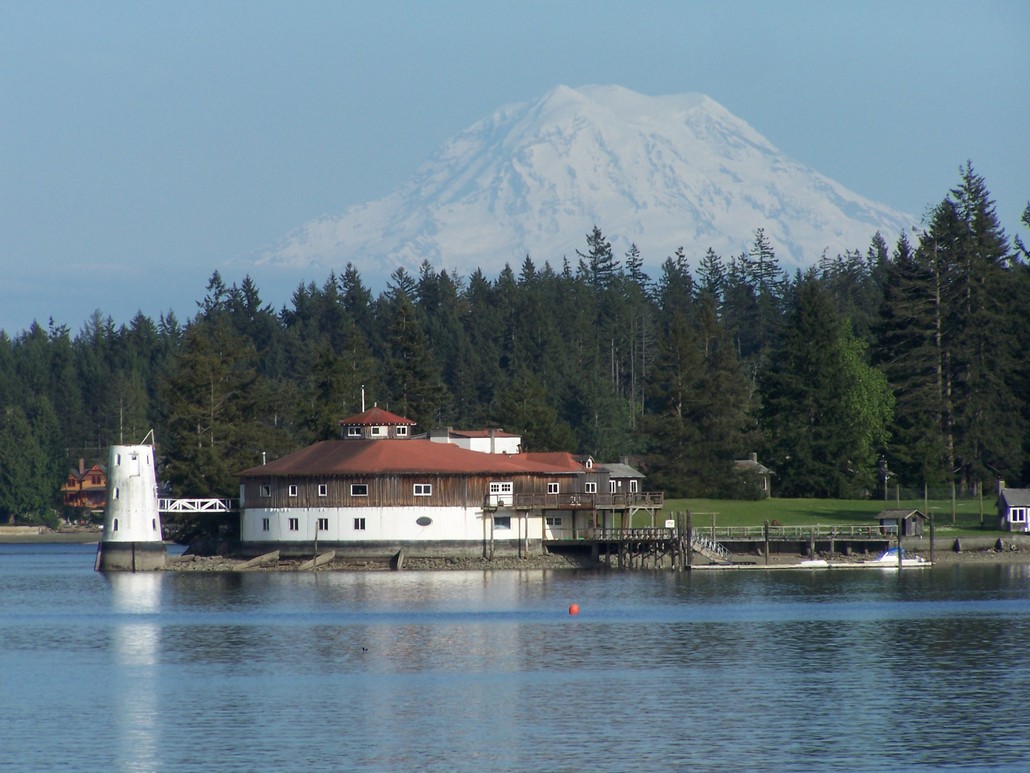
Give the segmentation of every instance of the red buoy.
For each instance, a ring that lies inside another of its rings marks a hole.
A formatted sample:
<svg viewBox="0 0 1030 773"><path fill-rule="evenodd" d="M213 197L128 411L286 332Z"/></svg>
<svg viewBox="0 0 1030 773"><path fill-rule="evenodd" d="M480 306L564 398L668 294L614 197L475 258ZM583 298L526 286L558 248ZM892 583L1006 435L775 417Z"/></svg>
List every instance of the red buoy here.
<svg viewBox="0 0 1030 773"><path fill-rule="evenodd" d="M578 615L580 611L579 605L573 602L569 607L569 615Z"/></svg>

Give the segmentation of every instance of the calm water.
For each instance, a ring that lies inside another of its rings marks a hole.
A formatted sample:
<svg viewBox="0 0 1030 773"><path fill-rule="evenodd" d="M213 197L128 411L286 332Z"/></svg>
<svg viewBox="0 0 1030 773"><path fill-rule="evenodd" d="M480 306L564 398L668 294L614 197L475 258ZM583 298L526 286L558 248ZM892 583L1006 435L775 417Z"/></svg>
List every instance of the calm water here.
<svg viewBox="0 0 1030 773"><path fill-rule="evenodd" d="M94 574L94 546L0 545L0 771L567 770L1030 770L1026 712L1030 697L1030 567L952 567L908 572L852 571L697 573L494 572L406 573ZM582 608L578 618L567 614L572 601Z"/></svg>

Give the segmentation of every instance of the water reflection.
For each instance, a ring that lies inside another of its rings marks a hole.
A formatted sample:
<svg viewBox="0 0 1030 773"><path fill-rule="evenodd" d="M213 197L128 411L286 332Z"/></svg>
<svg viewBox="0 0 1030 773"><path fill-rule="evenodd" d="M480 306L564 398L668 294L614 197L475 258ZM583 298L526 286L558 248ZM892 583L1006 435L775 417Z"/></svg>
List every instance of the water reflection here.
<svg viewBox="0 0 1030 773"><path fill-rule="evenodd" d="M157 616L161 608L161 585L163 577L160 573L120 573L106 573L111 589L111 605L116 617L112 633L112 649L117 667L113 676L113 703L110 721L112 732L110 737L119 770L148 771L158 769L161 727L159 695L160 686L155 671L160 659L161 626Z"/></svg>
<svg viewBox="0 0 1030 773"><path fill-rule="evenodd" d="M1030 669L1021 656L1030 631L1030 577L1024 567L945 567L926 572L715 573L621 572L286 573L94 575L91 555L82 555L79 575L62 563L52 572L33 556L22 569L0 561L0 588L20 588L0 605L0 680L5 700L22 708L0 726L0 744L14 769L282 771L299 769L540 770L630 770L659 765L672 770L869 770L977 767L1020 769L1030 745L1006 718L1020 717L1030 688ZM69 723L48 745L12 746L8 739L29 736L39 716L94 716L104 706L101 744L95 723ZM567 614L571 602L581 605L579 617Z"/></svg>

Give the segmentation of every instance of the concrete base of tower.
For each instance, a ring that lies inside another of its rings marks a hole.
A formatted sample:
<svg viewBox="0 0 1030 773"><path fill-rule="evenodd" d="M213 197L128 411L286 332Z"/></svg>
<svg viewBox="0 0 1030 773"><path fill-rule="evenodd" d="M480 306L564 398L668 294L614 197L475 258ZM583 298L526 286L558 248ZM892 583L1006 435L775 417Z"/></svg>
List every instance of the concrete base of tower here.
<svg viewBox="0 0 1030 773"><path fill-rule="evenodd" d="M96 571L126 571L135 572L164 570L167 560L167 546L162 542L100 542L95 567Z"/></svg>

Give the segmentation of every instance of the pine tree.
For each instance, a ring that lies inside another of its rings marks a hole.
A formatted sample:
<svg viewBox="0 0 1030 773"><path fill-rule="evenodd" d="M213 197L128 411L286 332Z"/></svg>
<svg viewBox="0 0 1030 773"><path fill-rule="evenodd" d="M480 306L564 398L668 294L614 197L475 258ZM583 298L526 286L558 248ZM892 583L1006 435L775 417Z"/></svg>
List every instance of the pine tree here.
<svg viewBox="0 0 1030 773"><path fill-rule="evenodd" d="M829 295L811 272L800 280L793 293L786 331L760 377L763 402L760 412L762 429L767 437L767 457L772 461L782 494L789 496L849 497L859 495L875 483L876 459L888 437L893 401L884 376L865 363L865 352L848 325L835 310Z"/></svg>
<svg viewBox="0 0 1030 773"><path fill-rule="evenodd" d="M414 421L422 428L426 430L438 425L440 418L448 409L449 396L443 383L440 371L431 351L428 338L417 317L415 309L407 295L397 291L391 303L391 319L388 337L388 347L387 374L384 386L388 395L390 410Z"/></svg>

